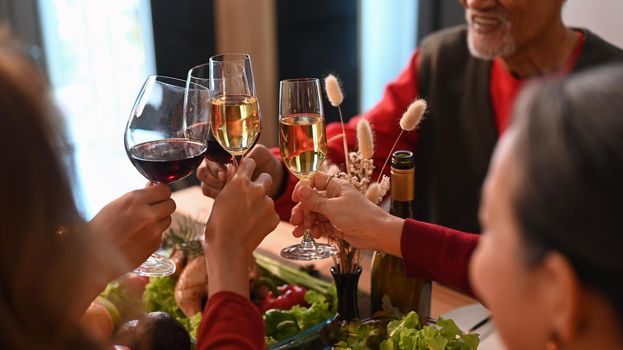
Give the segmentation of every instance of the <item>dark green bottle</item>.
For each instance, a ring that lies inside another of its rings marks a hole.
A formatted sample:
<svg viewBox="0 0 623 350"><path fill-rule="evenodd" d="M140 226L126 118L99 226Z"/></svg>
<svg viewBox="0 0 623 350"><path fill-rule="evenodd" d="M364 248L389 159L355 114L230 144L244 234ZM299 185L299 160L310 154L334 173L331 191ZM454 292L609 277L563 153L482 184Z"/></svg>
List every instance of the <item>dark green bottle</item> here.
<svg viewBox="0 0 623 350"><path fill-rule="evenodd" d="M392 255L376 251L372 259L371 278L371 314L382 310L382 298L387 293L393 306L399 308L402 312L415 311L422 317L430 317L431 291L431 281L405 277L404 264L402 259ZM401 218L413 218L414 184L414 157L412 152L403 150L392 153L391 180L391 198L390 213Z"/></svg>

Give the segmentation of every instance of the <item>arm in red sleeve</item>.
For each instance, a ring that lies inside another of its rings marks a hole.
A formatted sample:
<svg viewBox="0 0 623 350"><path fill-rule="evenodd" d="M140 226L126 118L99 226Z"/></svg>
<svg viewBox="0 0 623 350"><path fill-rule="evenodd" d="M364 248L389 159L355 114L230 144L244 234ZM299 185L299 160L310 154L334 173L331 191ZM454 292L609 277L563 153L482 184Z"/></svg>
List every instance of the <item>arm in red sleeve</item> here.
<svg viewBox="0 0 623 350"><path fill-rule="evenodd" d="M468 294L474 296L468 277L468 268L470 259L479 241L479 235L467 233L440 226L411 219L407 219L404 224L401 239L401 250L405 265L406 276L434 280Z"/></svg>
<svg viewBox="0 0 623 350"><path fill-rule="evenodd" d="M405 68L395 80L386 86L383 97L376 106L366 113L352 118L345 126L345 130L349 151L357 151L356 130L357 124L361 118L365 118L371 123L375 139L375 147L374 158L375 172L372 179L375 180L389 153L392 146L400 132L399 121L403 114L414 99L418 97L417 73L419 58L419 53L416 51ZM327 124L326 129L328 159L333 163L343 167L344 162L344 151L341 137L335 137L343 132L339 122ZM292 192L298 180L288 172L287 183L284 185L285 189L279 197L275 199L275 208L282 220L289 220L292 207L296 204L291 201ZM417 140L417 132L405 132L398 142L396 149L413 150ZM280 154L277 148L272 150L275 155ZM389 166L383 172L389 175Z"/></svg>
<svg viewBox="0 0 623 350"><path fill-rule="evenodd" d="M198 343L197 350L217 349L222 350L228 349L232 350L247 349L265 349L265 345L263 325L263 321L259 312L249 299L235 293L229 292L219 292L210 297L207 305L202 317L197 336Z"/></svg>

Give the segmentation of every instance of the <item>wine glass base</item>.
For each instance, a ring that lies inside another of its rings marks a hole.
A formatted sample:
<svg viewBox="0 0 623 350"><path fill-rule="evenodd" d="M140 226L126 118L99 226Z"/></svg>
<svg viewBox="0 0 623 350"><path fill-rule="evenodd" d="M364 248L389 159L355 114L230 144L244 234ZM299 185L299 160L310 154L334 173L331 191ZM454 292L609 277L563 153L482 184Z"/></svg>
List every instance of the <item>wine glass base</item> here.
<svg viewBox="0 0 623 350"><path fill-rule="evenodd" d="M161 255L154 253L140 266L133 271L134 273L142 276L155 277L162 277L170 275L174 273L176 269L176 265L169 259Z"/></svg>
<svg viewBox="0 0 623 350"><path fill-rule="evenodd" d="M337 249L333 246L328 244L319 243L315 243L312 247L307 247L302 244L298 244L287 247L281 250L280 255L284 258L294 260L302 260L304 261L319 260L331 257L337 253Z"/></svg>

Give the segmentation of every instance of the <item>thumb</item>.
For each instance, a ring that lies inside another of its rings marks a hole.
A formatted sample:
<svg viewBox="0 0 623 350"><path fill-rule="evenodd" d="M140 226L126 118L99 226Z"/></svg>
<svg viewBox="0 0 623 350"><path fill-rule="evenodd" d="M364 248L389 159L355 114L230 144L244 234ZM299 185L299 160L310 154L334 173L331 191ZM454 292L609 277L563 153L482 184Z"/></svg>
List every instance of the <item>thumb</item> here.
<svg viewBox="0 0 623 350"><path fill-rule="evenodd" d="M321 214L326 215L328 204L328 199L322 196L315 191L310 187L306 185L302 185L298 190L298 195L300 200L303 205L313 211Z"/></svg>

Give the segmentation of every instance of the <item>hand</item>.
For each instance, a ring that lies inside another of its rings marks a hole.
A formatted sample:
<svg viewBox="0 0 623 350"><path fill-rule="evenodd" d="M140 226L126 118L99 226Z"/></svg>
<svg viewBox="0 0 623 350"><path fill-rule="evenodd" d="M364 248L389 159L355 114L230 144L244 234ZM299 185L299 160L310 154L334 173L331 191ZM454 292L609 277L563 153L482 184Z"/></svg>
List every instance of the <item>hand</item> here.
<svg viewBox="0 0 623 350"><path fill-rule="evenodd" d="M251 158L244 158L234 175L232 166L228 168L228 182L215 201L205 230L206 248L206 257L208 262L209 288L210 295L222 290L232 291L248 296L248 269L249 259L252 253L268 233L272 232L279 222L279 218L274 209L274 203L266 194L271 185L271 177L265 173L260 173L254 181L250 180L255 170L255 161Z"/></svg>
<svg viewBox="0 0 623 350"><path fill-rule="evenodd" d="M284 179L285 172L281 160L275 157L268 148L258 143L244 158L250 158L254 160L256 165L254 173L251 178L254 179L261 173L265 173L271 176L273 181L267 191L267 195L273 198L279 194L278 192ZM215 199L219 194L228 180L227 177L228 171L224 165L205 159L198 169L196 174L198 179L201 183L202 192L207 196Z"/></svg>
<svg viewBox="0 0 623 350"><path fill-rule="evenodd" d="M305 220L311 227L315 237L332 234L347 241L357 248L382 250L400 257L400 238L404 221L389 214L369 200L345 180L333 177L329 179L327 173L317 172L309 185L299 182L292 195L293 200L300 203L292 209L291 223L296 226L293 233L296 236L301 236L305 228ZM307 208L312 211L312 215L304 219L303 208ZM325 191L325 197L311 188L321 191Z"/></svg>
<svg viewBox="0 0 623 350"><path fill-rule="evenodd" d="M90 230L99 238L103 239L120 252L126 260L126 264L122 267L125 271L119 271L119 274L128 272L137 267L143 262L160 246L162 233L171 225L171 215L176 209L175 203L170 197L172 192L167 184L151 184L145 188L127 193L105 206L89 223Z"/></svg>

